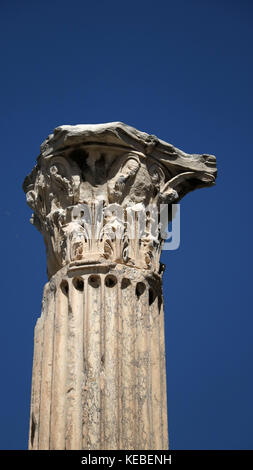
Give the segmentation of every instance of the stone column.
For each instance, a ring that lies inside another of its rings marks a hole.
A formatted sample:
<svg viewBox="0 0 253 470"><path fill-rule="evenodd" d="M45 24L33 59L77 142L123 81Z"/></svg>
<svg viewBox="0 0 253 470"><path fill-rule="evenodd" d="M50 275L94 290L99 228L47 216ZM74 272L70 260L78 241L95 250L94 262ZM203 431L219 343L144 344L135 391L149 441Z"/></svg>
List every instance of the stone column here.
<svg viewBox="0 0 253 470"><path fill-rule="evenodd" d="M32 223L41 231L46 245L49 280L44 289L41 316L38 320L35 329L29 449L168 449L163 299L162 292L162 275L164 267L158 262L163 243L160 220L160 204L168 204L168 213L172 203L176 203L188 192L196 188L214 184L216 173L215 157L208 155L189 155L158 139L118 122L98 125L60 126L43 142L35 169L25 178L24 187L28 203L33 209Z"/></svg>

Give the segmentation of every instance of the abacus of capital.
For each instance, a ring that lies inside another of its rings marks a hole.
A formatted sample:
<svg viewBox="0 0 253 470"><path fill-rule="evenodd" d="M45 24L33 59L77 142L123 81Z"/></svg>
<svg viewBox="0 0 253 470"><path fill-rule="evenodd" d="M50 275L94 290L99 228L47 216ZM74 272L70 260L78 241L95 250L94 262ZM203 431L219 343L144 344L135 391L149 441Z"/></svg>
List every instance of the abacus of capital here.
<svg viewBox="0 0 253 470"><path fill-rule="evenodd" d="M35 167L24 181L24 188L29 206L33 209L32 222L42 233L46 245L48 276L49 280L44 288L41 317L37 321L35 329L29 444L29 449L88 449L168 449L164 325L162 286L163 265L159 262L163 241L160 223L155 223L151 208L156 208L159 220L161 204L171 206L193 189L214 185L216 174L216 158L211 155L190 155L159 139L119 122L95 125L60 126L44 141ZM141 235L137 230L143 210L146 216Z"/></svg>

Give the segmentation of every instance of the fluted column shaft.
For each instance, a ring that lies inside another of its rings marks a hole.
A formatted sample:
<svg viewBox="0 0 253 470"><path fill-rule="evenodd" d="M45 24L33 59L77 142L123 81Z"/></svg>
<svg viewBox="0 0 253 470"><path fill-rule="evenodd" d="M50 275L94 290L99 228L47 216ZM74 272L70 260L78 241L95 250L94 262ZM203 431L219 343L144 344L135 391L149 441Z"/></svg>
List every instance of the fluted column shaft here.
<svg viewBox="0 0 253 470"><path fill-rule="evenodd" d="M118 265L106 266L83 267L68 271L64 268L51 278L45 287L42 314L35 327L34 370L32 388L31 416L29 449L168 449L163 311L160 276L149 276L143 271Z"/></svg>

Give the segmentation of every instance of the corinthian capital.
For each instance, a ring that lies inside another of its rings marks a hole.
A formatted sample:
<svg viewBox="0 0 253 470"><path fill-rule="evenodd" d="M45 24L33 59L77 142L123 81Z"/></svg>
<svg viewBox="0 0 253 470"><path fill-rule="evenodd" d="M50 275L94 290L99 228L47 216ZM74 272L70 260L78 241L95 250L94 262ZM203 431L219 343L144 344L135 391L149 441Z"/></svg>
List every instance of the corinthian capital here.
<svg viewBox="0 0 253 470"><path fill-rule="evenodd" d="M115 122L106 124L92 125L60 126L46 140L42 145L36 166L26 178L23 185L28 204L33 210L32 222L42 232L46 246L49 278L66 264L72 266L93 263L119 263L156 272L159 268L159 261L162 239L159 229L160 204L171 204L179 201L186 193L200 187L213 185L216 177L216 158L211 155L189 155L167 143L122 123Z"/></svg>

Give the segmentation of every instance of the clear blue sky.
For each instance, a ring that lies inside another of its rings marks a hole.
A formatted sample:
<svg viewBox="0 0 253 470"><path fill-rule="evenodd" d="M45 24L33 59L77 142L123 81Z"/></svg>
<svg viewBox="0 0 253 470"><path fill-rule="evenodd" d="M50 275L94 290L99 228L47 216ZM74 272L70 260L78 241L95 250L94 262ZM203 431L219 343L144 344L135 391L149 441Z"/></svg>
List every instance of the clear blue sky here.
<svg viewBox="0 0 253 470"><path fill-rule="evenodd" d="M0 363L2 384L0 395L0 449L23 449L27 448L34 326L40 311L43 285L46 281L46 262L42 236L29 223L30 209L26 206L21 187L24 177L32 168L39 151L39 145L55 127L62 124L95 123L119 120L159 137L190 153L211 153L217 156L219 174L216 187L197 191L186 196L181 205L181 247L176 251L163 253L162 260L167 266L164 281L166 328L168 407L170 443L172 449L252 449L253 396L252 237L252 80L252 49L253 3L245 0L157 0L99 1L12 1L2 0L0 26L1 46L1 204L1 246L2 250Z"/></svg>

